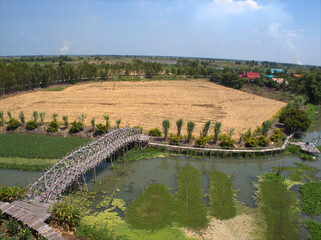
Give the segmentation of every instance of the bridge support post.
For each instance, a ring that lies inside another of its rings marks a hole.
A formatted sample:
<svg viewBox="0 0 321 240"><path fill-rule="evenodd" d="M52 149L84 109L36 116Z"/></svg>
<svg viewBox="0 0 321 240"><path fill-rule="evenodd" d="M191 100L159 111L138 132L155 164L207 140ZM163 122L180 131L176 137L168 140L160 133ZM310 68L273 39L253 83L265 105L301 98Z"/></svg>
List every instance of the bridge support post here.
<svg viewBox="0 0 321 240"><path fill-rule="evenodd" d="M96 165L93 169L93 175L94 181L96 184Z"/></svg>

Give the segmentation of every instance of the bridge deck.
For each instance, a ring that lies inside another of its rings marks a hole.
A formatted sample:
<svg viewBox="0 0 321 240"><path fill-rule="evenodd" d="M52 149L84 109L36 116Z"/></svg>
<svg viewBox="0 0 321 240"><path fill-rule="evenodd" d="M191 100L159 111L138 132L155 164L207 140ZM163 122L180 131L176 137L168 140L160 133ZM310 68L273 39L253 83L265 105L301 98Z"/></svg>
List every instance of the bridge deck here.
<svg viewBox="0 0 321 240"><path fill-rule="evenodd" d="M2 212L26 224L30 228L36 231L44 237L49 240L59 240L63 239L61 235L56 232L48 225L44 222L50 217L51 214L47 212L47 205L34 202L29 203L24 201L15 201L11 203L0 202L0 208Z"/></svg>
<svg viewBox="0 0 321 240"><path fill-rule="evenodd" d="M294 145L299 146L302 151L307 152L314 154L320 154L320 152L313 143L301 142L291 142L290 144Z"/></svg>

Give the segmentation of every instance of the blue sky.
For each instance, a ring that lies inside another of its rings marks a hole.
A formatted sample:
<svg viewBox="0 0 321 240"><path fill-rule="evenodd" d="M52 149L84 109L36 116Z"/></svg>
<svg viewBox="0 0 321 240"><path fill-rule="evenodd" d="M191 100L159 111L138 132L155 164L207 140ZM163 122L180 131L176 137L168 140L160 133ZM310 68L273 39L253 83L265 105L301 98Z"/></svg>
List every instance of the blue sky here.
<svg viewBox="0 0 321 240"><path fill-rule="evenodd" d="M0 56L15 55L103 54L181 56L277 61L302 64L321 65L321 0L221 0L170 0L140 1L136 0L90 1L81 0L77 1L47 0L36 1L24 0L0 0Z"/></svg>

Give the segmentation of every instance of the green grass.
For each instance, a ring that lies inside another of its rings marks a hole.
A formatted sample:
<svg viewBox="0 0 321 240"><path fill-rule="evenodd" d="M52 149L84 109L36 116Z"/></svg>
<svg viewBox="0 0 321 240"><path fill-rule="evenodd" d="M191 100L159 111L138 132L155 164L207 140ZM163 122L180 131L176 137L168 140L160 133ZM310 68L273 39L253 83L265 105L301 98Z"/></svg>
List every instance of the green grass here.
<svg viewBox="0 0 321 240"><path fill-rule="evenodd" d="M307 104L306 106L307 108L306 112L307 114L309 119L311 119L311 126L314 124L315 120L315 105L311 104Z"/></svg>
<svg viewBox="0 0 321 240"><path fill-rule="evenodd" d="M63 86L55 86L43 89L43 91L61 91L67 88L68 87L70 86L65 85Z"/></svg>
<svg viewBox="0 0 321 240"><path fill-rule="evenodd" d="M303 177L305 174L305 172L301 170L297 169L293 171L289 174L289 178L293 181L299 182L303 181Z"/></svg>
<svg viewBox="0 0 321 240"><path fill-rule="evenodd" d="M321 151L321 145L316 147L318 148L317 149L320 151Z"/></svg>
<svg viewBox="0 0 321 240"><path fill-rule="evenodd" d="M282 175L278 175L273 173L269 173L260 178L258 186L257 199L256 197L257 203L264 215L267 226L265 233L265 239L281 240L292 240L299 239L299 207L296 195L296 193L288 189L288 185L286 183L286 179Z"/></svg>
<svg viewBox="0 0 321 240"><path fill-rule="evenodd" d="M303 211L309 215L312 216L319 215L321 212L321 182L313 182L311 183L307 183L302 186L301 186L299 190L302 195L302 201L301 199L302 207Z"/></svg>
<svg viewBox="0 0 321 240"><path fill-rule="evenodd" d="M209 193L210 199L210 214L215 217L219 219L228 219L233 218L236 214L236 203L234 197L234 192L230 177L224 173L218 172L211 172L209 177L210 179L210 189Z"/></svg>
<svg viewBox="0 0 321 240"><path fill-rule="evenodd" d="M320 240L321 238L321 223L318 223L314 221L310 220L309 220L305 222L305 224L309 232L309 240Z"/></svg>
<svg viewBox="0 0 321 240"><path fill-rule="evenodd" d="M155 149L157 148L150 147L148 147L141 150L139 149L135 149L131 150L128 152L128 156L126 156L126 162L132 161L136 161L144 159L149 159L153 158L162 157L166 156L167 154L162 151ZM117 162L125 162L125 161L124 157L119 157L121 158L117 159Z"/></svg>
<svg viewBox="0 0 321 240"><path fill-rule="evenodd" d="M57 162L57 159L36 159L18 158L0 157L0 169L15 169L27 171L42 171L47 169Z"/></svg>
<svg viewBox="0 0 321 240"><path fill-rule="evenodd" d="M178 220L183 226L196 228L197 227L203 227L207 222L207 215L205 206L202 198L203 196L203 192L201 188L201 178L200 171L195 168L196 167L187 166L180 169L177 175L178 190L175 196L177 205L177 212Z"/></svg>
<svg viewBox="0 0 321 240"><path fill-rule="evenodd" d="M69 137L61 137L40 135L24 134L0 134L0 157L8 157L33 158L56 159L61 158L70 152L81 146L91 141L88 139Z"/></svg>

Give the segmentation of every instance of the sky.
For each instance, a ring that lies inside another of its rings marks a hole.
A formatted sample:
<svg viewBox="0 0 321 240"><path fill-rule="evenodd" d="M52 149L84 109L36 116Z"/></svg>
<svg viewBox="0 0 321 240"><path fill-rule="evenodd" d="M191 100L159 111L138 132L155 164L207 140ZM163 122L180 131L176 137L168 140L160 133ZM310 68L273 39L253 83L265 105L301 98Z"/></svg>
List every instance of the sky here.
<svg viewBox="0 0 321 240"><path fill-rule="evenodd" d="M140 55L196 57L272 61L313 65L321 66L321 0L316 0L147 0L143 1L133 0L42 0L38 1L24 0L0 0L0 56L43 55Z"/></svg>

